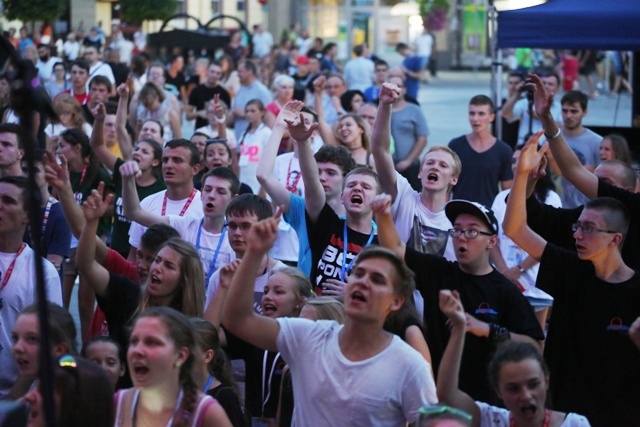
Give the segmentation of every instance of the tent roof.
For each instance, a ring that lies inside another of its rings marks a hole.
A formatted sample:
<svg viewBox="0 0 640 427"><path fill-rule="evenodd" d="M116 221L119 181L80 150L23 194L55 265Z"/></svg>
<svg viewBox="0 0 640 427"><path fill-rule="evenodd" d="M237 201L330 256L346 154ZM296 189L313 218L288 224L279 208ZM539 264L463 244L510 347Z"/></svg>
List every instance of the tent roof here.
<svg viewBox="0 0 640 427"><path fill-rule="evenodd" d="M498 12L498 44L499 48L512 47L522 47L556 49L628 50L640 51L640 0L548 0L546 4L517 10Z"/></svg>

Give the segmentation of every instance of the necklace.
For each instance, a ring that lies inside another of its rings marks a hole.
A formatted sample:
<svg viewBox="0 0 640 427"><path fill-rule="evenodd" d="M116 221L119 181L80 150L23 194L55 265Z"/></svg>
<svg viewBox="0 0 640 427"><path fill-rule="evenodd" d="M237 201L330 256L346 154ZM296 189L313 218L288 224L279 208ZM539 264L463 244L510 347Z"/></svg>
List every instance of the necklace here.
<svg viewBox="0 0 640 427"><path fill-rule="evenodd" d="M132 406L131 425L135 427L137 419L137 406L139 399L140 394L140 390L136 388L135 394L133 400ZM181 388L179 393L177 402L171 417L167 423L167 427L173 426L173 422L176 414L177 414L180 407L182 403L183 397L183 388Z"/></svg>

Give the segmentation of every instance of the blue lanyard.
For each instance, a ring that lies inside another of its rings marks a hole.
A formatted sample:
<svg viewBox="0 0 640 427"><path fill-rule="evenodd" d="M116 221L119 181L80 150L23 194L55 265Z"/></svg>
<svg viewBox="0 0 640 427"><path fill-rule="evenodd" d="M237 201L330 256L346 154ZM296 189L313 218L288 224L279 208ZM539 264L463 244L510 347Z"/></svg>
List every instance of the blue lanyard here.
<svg viewBox="0 0 640 427"><path fill-rule="evenodd" d="M208 286L209 280L215 268L215 264L221 248L224 239L227 231L226 227L223 227L218 243L215 250L214 255L211 261L205 278L205 291ZM198 229L195 246L198 253L200 249L200 243L203 225L204 218L203 218Z"/></svg>
<svg viewBox="0 0 640 427"><path fill-rule="evenodd" d="M345 283L346 275L351 269L356 258L355 255L348 265L345 265L347 257L348 237L346 219L344 220L343 235L343 256L341 270L341 281ZM366 243L363 247L368 247L372 242L374 237L377 232L377 224L372 220L371 222L372 230Z"/></svg>
<svg viewBox="0 0 640 427"><path fill-rule="evenodd" d="M202 392L206 394L207 390L208 391L212 384L215 378L213 374L210 374L207 382L202 391Z"/></svg>

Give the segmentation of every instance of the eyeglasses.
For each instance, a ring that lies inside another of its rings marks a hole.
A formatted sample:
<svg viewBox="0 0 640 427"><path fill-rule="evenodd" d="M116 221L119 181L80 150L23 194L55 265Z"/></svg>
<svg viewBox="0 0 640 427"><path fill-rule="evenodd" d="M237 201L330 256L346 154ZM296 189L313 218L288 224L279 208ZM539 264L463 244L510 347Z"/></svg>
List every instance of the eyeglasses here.
<svg viewBox="0 0 640 427"><path fill-rule="evenodd" d="M252 227L253 223L247 222L243 222L239 224L232 222L224 224L224 227L228 228L229 231L233 232L237 230L237 229L241 229L239 230L245 232L247 231Z"/></svg>
<svg viewBox="0 0 640 427"><path fill-rule="evenodd" d="M208 139L205 141L206 145L208 145L216 143L222 143L226 144L228 142L227 138L224 138L218 137L216 138Z"/></svg>
<svg viewBox="0 0 640 427"><path fill-rule="evenodd" d="M468 421L472 419L471 415L459 409L444 405L440 405L436 406L424 406L419 409L419 413L422 419L423 416L428 417L434 415L438 415L447 413L461 418Z"/></svg>
<svg viewBox="0 0 640 427"><path fill-rule="evenodd" d="M453 228L448 230L449 235L453 238L460 238L464 234L465 239L473 239L477 238L480 233L480 235L491 236L495 233L491 233L473 229L469 229L465 230L456 228Z"/></svg>
<svg viewBox="0 0 640 427"><path fill-rule="evenodd" d="M600 229L593 227L589 225L584 225L579 223L575 223L573 224L572 225L572 231L574 232L578 232L576 231L581 230L583 234L588 235L590 235L596 232L611 234L619 233L616 231L612 230Z"/></svg>

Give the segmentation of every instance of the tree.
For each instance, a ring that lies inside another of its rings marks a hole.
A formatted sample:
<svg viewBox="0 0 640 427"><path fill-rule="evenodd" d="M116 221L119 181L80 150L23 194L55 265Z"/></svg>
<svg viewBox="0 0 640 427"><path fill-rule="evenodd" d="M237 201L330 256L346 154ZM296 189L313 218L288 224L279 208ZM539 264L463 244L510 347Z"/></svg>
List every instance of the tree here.
<svg viewBox="0 0 640 427"><path fill-rule="evenodd" d="M4 15L10 20L19 20L25 22L43 21L44 22L53 22L63 15L68 5L68 0L2 0L4 9Z"/></svg>
<svg viewBox="0 0 640 427"><path fill-rule="evenodd" d="M140 23L146 20L165 20L173 15L177 12L179 4L178 0L120 0L121 10L125 21L135 23Z"/></svg>
<svg viewBox="0 0 640 427"><path fill-rule="evenodd" d="M430 31L439 31L445 28L446 24L447 14L449 10L449 0L419 0L419 6L420 14L423 18L424 26Z"/></svg>

